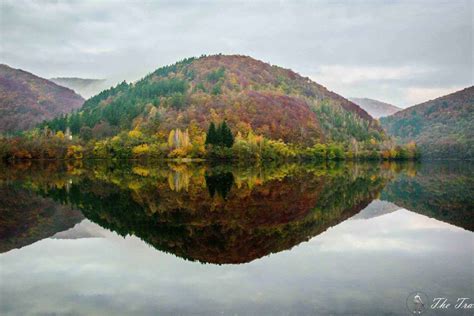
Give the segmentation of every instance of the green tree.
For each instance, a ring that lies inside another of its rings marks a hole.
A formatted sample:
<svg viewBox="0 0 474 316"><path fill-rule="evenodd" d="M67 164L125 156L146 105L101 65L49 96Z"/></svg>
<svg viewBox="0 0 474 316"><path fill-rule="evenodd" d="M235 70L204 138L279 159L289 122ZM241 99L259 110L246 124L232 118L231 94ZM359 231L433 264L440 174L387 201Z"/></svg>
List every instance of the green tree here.
<svg viewBox="0 0 474 316"><path fill-rule="evenodd" d="M219 83L217 84L215 84L212 89L211 92L212 95L218 95L222 93L221 84Z"/></svg>
<svg viewBox="0 0 474 316"><path fill-rule="evenodd" d="M217 131L214 122L211 122L206 135L206 140L205 144L208 145L217 145Z"/></svg>
<svg viewBox="0 0 474 316"><path fill-rule="evenodd" d="M83 126L80 130L80 136L83 140L88 141L93 137L92 129L91 128L87 126Z"/></svg>
<svg viewBox="0 0 474 316"><path fill-rule="evenodd" d="M231 148L234 143L234 137L230 129L225 121L221 124L219 124L217 128L212 121L210 125L206 136L206 145L211 145L224 147Z"/></svg>
<svg viewBox="0 0 474 316"><path fill-rule="evenodd" d="M342 160L346 157L345 156L344 150L342 146L338 144L330 143L327 148L327 159L332 160Z"/></svg>
<svg viewBox="0 0 474 316"><path fill-rule="evenodd" d="M326 146L327 145L318 143L319 144L315 144L309 151L312 159L319 160L325 160L327 154L326 149L327 151Z"/></svg>
<svg viewBox="0 0 474 316"><path fill-rule="evenodd" d="M234 142L234 137L231 130L230 129L227 124L226 121L224 121L219 128L221 137L221 145L230 148L233 146Z"/></svg>
<svg viewBox="0 0 474 316"><path fill-rule="evenodd" d="M73 113L70 117L69 119L70 129L73 134L77 134L80 132L81 124L80 117L79 113Z"/></svg>
<svg viewBox="0 0 474 316"><path fill-rule="evenodd" d="M180 93L173 93L171 97L170 102L171 107L175 108L175 109L179 110L184 108L186 103L186 100L184 95Z"/></svg>

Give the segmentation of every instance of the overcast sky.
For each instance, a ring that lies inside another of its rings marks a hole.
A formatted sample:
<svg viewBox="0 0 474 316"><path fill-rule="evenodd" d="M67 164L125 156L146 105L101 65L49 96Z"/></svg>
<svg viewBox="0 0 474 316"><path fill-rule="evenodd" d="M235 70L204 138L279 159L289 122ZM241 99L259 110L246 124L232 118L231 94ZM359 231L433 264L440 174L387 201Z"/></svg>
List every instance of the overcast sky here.
<svg viewBox="0 0 474 316"><path fill-rule="evenodd" d="M41 1L0 0L0 62L32 72L43 77L69 76L134 81L161 66L172 63L186 57L217 53L246 55L297 71L345 97L370 97L405 107L473 85L473 1L449 0L443 1L202 1Z"/></svg>

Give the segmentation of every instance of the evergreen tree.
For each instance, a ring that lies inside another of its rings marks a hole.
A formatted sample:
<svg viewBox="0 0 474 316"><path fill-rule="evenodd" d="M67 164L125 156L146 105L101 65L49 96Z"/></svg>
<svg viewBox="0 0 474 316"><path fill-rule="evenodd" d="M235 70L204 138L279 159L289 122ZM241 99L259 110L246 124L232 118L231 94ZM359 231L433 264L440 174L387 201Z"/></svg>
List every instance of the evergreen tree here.
<svg viewBox="0 0 474 316"><path fill-rule="evenodd" d="M206 145L217 145L217 133L215 125L212 121L209 127L206 136Z"/></svg>
<svg viewBox="0 0 474 316"><path fill-rule="evenodd" d="M206 144L211 145L220 146L224 146L229 148L233 146L234 141L234 137L230 129L225 121L221 125L220 123L216 129L215 123L211 123L208 130L206 140Z"/></svg>
<svg viewBox="0 0 474 316"><path fill-rule="evenodd" d="M234 142L234 138L231 131L226 122L225 120L220 127L221 132L221 136L222 140L221 144L224 146L229 148L233 146Z"/></svg>
<svg viewBox="0 0 474 316"><path fill-rule="evenodd" d="M69 125L70 123L70 129L73 134L77 134L80 132L81 124L79 113L74 113L70 116L69 121L70 119Z"/></svg>
<svg viewBox="0 0 474 316"><path fill-rule="evenodd" d="M216 130L216 134L215 145L219 146L223 146L223 128L222 130L223 125L221 124L219 124Z"/></svg>

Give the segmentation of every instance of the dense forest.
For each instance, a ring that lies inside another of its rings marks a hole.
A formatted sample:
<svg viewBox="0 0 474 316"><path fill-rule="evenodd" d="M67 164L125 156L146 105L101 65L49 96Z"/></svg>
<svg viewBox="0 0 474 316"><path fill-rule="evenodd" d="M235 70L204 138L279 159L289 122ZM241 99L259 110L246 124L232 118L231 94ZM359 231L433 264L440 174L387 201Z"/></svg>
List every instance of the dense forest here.
<svg viewBox="0 0 474 316"><path fill-rule="evenodd" d="M318 84L291 71L244 56L213 55L186 59L172 65L160 68L135 83L123 82L87 100L79 110L44 122L21 137L0 139L0 155L2 159L61 158L77 159L88 158L197 158L257 160L276 159L399 159L416 158L418 154L414 144L397 147L384 133L378 122L358 106ZM226 125L226 142L209 141L212 125Z"/></svg>
<svg viewBox="0 0 474 316"><path fill-rule="evenodd" d="M451 158L474 159L474 87L470 87L465 89L409 108L390 116L381 119L382 124L389 134L397 138L400 143L406 143L414 140L419 147L420 151L424 158Z"/></svg>

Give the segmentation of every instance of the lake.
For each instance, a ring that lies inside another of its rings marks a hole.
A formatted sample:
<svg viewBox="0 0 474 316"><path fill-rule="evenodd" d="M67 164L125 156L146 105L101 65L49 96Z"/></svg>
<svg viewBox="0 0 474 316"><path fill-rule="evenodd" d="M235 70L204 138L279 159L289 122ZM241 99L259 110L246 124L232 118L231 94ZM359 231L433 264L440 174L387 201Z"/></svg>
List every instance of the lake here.
<svg viewBox="0 0 474 316"><path fill-rule="evenodd" d="M474 303L474 164L462 162L285 164L265 164L255 166L127 162L30 162L0 165L0 314L5 315L405 315L411 314L413 295L419 293L424 300L428 315L473 315L474 308L454 308L457 298L468 298ZM429 308L435 298L446 298L452 305L446 308Z"/></svg>

